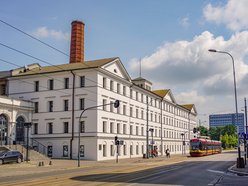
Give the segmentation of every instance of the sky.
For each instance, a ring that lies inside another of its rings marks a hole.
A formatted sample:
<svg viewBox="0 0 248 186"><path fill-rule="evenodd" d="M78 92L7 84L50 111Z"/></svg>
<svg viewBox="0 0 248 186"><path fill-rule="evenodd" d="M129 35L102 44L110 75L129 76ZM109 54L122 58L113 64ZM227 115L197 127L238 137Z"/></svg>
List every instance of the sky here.
<svg viewBox="0 0 248 186"><path fill-rule="evenodd" d="M69 55L71 23L74 19L85 22L85 60L91 60L114 57L119 57L132 78L139 77L139 64L141 60L142 68L141 75L153 83L153 89L170 89L178 104L194 103L196 107L201 125L208 125L208 114L235 113L234 89L232 61L231 57L225 54L207 52L211 48L221 51L229 52L234 57L237 87L238 111L243 113L244 99L247 95L248 91L247 85L248 81L248 4L248 0L158 0L154 1L150 0L73 0L69 1L63 0L44 0L40 1L26 0L11 0L7 1L1 0L0 13L1 20L47 43ZM69 63L68 56L51 49L8 26L0 21L0 59L14 63L16 66L0 62L0 70L9 70L21 66L38 62L43 66L48 65L12 50L2 45L8 46L53 64L62 64Z"/></svg>

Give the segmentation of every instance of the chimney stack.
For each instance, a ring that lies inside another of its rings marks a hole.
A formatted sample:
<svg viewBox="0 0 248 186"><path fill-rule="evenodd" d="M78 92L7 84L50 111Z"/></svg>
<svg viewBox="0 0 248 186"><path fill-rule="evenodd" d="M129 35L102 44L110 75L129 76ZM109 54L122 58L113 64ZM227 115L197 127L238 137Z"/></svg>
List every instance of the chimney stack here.
<svg viewBox="0 0 248 186"><path fill-rule="evenodd" d="M76 20L71 23L72 27L71 32L71 38L70 55L70 63L83 63L84 61L84 26L85 24L83 22L79 21Z"/></svg>

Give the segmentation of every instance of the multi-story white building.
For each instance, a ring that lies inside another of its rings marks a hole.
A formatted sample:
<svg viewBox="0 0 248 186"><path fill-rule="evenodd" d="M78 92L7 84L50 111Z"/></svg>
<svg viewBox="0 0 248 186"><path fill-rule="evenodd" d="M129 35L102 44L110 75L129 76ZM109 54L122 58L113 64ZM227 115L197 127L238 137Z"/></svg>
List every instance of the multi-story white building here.
<svg viewBox="0 0 248 186"><path fill-rule="evenodd" d="M8 96L21 99L29 100L34 103L34 111L32 115L32 138L38 141L48 148L48 155L57 158L77 158L78 152L78 135L80 131L80 159L101 160L114 159L117 148L115 144L115 135L118 139L123 140L123 145L119 145L119 157L123 158L140 157L152 148L157 149L159 155L163 155L166 149L170 149L171 153L180 153L188 151L189 140L192 136L192 131L196 124L196 119L197 113L193 104L185 105L179 105L170 90L152 90L152 83L140 77L132 80L118 57L85 62L83 59L83 41L82 43L84 24L76 20L72 25L71 59L69 64L53 66L42 67L38 64L27 65L27 67L18 69L12 71L12 75L8 79ZM84 112L81 118L79 117L83 110L90 107L104 105ZM115 100L120 100L120 107L114 108L113 104ZM150 135L147 144L147 133ZM185 139L185 145L182 144Z"/></svg>

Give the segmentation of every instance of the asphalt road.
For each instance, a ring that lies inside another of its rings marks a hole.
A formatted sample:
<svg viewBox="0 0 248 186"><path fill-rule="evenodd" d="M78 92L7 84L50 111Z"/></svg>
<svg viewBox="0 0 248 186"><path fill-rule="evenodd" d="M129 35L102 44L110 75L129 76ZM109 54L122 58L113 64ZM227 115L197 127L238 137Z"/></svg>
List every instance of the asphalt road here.
<svg viewBox="0 0 248 186"><path fill-rule="evenodd" d="M222 185L233 185L231 186L240 185L247 185L248 177L241 177L228 173L227 169L234 164L237 154L235 153L224 153L205 157L189 158L183 162L170 165L161 165L152 168L143 164L139 166L122 165L122 166L89 167L84 169L76 169L72 171L64 171L42 174L33 175L32 180L29 175L24 176L17 179L13 178L13 181L9 181L1 184L2 185L50 185L57 186L68 185L72 186L81 185L109 185L107 186L116 185L141 185L145 186L152 185L183 185L187 186Z"/></svg>

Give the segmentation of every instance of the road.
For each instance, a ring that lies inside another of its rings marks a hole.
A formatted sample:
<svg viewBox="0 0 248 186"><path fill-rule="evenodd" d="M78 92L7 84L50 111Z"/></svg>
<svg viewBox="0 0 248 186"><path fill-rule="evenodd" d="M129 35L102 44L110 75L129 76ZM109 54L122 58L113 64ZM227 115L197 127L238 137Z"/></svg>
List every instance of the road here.
<svg viewBox="0 0 248 186"><path fill-rule="evenodd" d="M227 173L227 169L234 164L237 154L235 153L223 153L218 155L196 158L187 158L184 162L168 165L162 165L153 167L142 164L138 166L136 165L130 165L114 166L90 167L89 168L60 171L51 173L47 173L14 177L5 181L1 179L1 185L26 185L24 186L33 185L51 185L56 186L68 185L72 186L81 185L124 185L183 185L197 186L210 185L248 185L244 184L248 179L247 177L239 177L233 174Z"/></svg>

